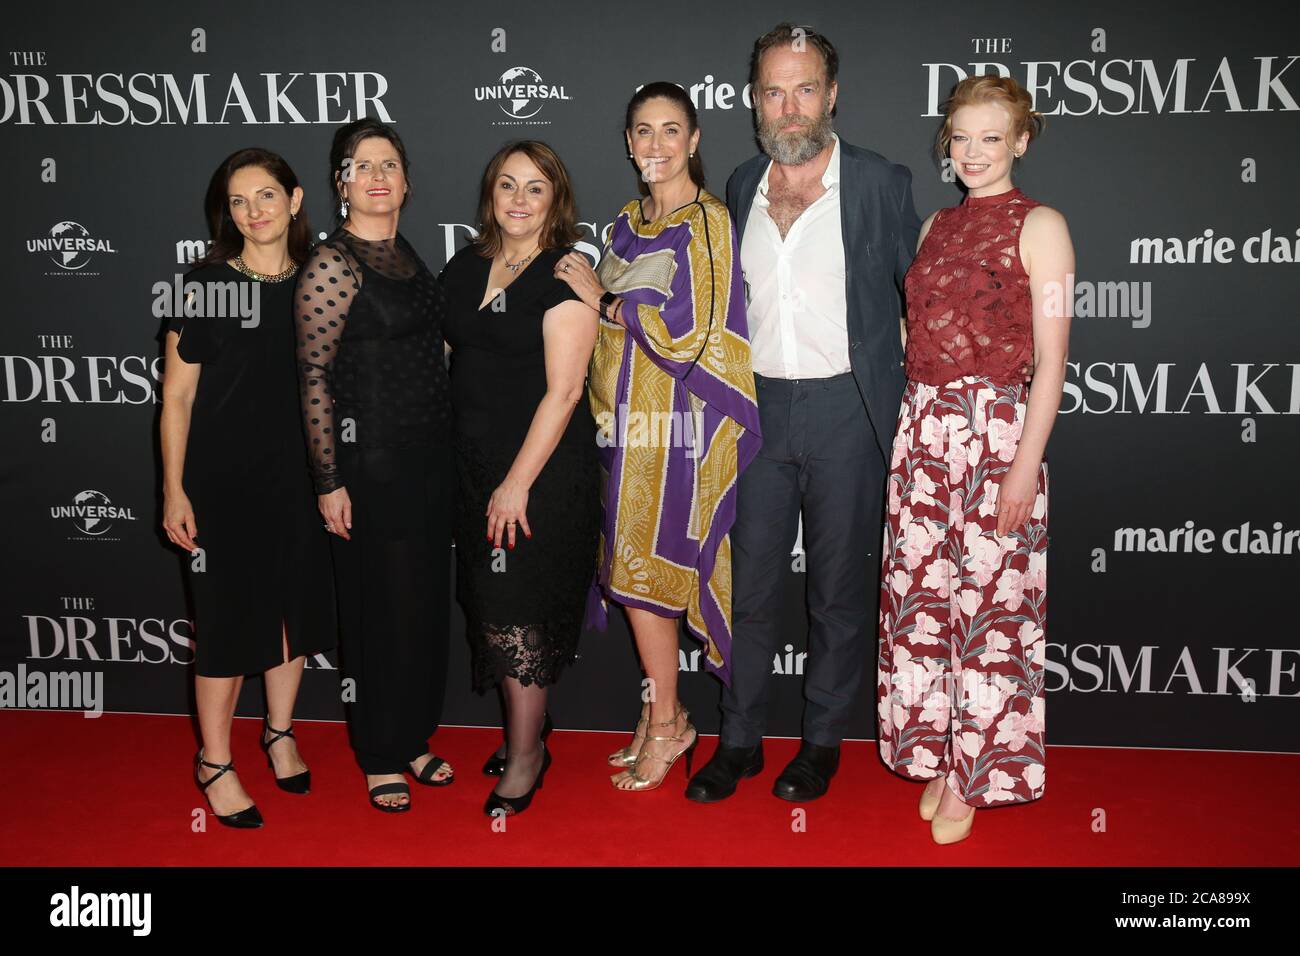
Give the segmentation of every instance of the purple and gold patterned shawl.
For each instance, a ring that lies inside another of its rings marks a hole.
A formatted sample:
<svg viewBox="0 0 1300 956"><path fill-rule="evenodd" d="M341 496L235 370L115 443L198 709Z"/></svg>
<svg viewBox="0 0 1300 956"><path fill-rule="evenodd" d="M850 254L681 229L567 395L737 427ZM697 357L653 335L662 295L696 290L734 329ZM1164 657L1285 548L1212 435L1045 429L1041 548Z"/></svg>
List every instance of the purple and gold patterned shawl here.
<svg viewBox="0 0 1300 956"><path fill-rule="evenodd" d="M706 667L729 685L731 637L731 557L729 531L735 519L737 478L757 453L761 440L745 312L744 287L733 224L723 202L701 189L699 199L650 224L644 221L639 200L629 203L618 215L598 271L603 286L626 300L622 315L628 329L602 319L589 374L590 404L599 429L603 514L599 566L588 604L588 623L603 630L608 620L606 599L671 617L685 613L687 630L706 645Z"/></svg>

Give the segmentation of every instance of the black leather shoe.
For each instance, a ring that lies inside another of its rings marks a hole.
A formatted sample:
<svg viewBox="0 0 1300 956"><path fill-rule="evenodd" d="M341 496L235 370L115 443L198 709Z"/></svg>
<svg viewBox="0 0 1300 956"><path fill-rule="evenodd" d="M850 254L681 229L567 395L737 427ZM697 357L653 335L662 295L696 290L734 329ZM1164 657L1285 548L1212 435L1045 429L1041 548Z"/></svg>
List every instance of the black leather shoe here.
<svg viewBox="0 0 1300 956"><path fill-rule="evenodd" d="M492 776L501 776L504 771L507 758L493 753L483 765L482 774ZM546 711L540 736L541 742L545 742L554 728L549 712Z"/></svg>
<svg viewBox="0 0 1300 956"><path fill-rule="evenodd" d="M763 770L764 764L761 742L752 748L729 747L720 744L708 762L689 782L686 792L687 798L695 802L708 803L720 801L732 795L741 779L755 776Z"/></svg>
<svg viewBox="0 0 1300 956"><path fill-rule="evenodd" d="M531 788L524 795L517 797L502 797L494 791L490 793L485 803L484 812L490 816L495 816L499 813L507 816L520 814L526 811L536 793L543 787L545 775L552 762L549 750L543 742L543 760L538 774Z"/></svg>
<svg viewBox="0 0 1300 956"><path fill-rule="evenodd" d="M797 755L785 768L774 784L773 792L777 797L794 802L804 802L818 798L826 793L831 779L838 769L840 748L815 745L804 740Z"/></svg>

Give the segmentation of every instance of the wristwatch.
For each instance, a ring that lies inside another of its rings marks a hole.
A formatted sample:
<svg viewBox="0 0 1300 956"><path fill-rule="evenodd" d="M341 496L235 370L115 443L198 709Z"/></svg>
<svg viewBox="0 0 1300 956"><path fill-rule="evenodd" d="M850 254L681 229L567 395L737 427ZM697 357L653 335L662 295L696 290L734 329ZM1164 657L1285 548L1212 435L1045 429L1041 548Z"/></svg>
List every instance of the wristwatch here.
<svg viewBox="0 0 1300 956"><path fill-rule="evenodd" d="M608 313L608 309L617 301L617 296L612 292L607 291L600 298L599 312L600 318L608 321L612 321Z"/></svg>

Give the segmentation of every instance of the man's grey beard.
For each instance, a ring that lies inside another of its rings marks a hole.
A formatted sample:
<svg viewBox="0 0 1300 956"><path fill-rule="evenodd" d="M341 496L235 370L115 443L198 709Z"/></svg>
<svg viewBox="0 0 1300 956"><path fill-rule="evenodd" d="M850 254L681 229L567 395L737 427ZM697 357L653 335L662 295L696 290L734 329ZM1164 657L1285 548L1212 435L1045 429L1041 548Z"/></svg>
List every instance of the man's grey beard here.
<svg viewBox="0 0 1300 956"><path fill-rule="evenodd" d="M824 110L819 118L795 131L780 133L780 127L790 121L787 117L779 117L769 122L759 121L757 135L763 151L774 161L782 165L795 166L806 164L833 142L832 121L829 110Z"/></svg>

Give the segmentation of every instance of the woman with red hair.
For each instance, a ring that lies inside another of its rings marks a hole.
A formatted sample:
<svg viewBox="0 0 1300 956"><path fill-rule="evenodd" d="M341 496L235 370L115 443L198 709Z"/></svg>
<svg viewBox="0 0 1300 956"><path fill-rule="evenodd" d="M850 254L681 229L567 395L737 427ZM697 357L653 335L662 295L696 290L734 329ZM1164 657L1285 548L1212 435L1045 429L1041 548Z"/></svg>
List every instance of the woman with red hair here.
<svg viewBox="0 0 1300 956"><path fill-rule="evenodd" d="M970 835L976 808L1032 801L1044 793L1044 670L1046 610L1047 488L1046 445L1060 404L1066 368L1070 317L1053 308L1075 267L1072 245L1063 215L1027 196L1012 183L1012 170L1043 125L1027 91L1013 79L978 75L959 82L947 103L939 150L968 191L960 205L936 211L924 224L906 283L906 385L892 453L883 554L878 694L879 746L884 763L905 778L928 781L919 809L937 844L954 843Z"/></svg>

